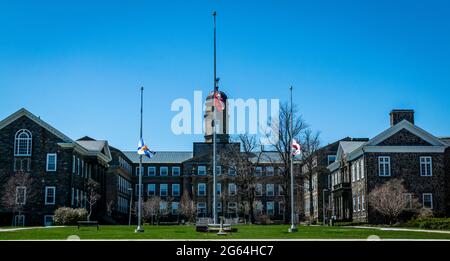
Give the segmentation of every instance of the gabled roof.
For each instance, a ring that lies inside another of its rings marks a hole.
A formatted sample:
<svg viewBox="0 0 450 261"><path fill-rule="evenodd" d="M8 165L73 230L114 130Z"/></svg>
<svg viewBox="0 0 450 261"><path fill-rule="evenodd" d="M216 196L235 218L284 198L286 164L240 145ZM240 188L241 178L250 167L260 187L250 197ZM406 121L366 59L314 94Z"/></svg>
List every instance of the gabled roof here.
<svg viewBox="0 0 450 261"><path fill-rule="evenodd" d="M369 146L375 146L379 144L383 141L400 131L400 130L405 129L413 134L417 136L434 146L447 146L448 144L431 134L406 120L402 120L402 121L384 131L375 137L370 140L366 145Z"/></svg>
<svg viewBox="0 0 450 261"><path fill-rule="evenodd" d="M143 161L143 163L156 163L180 164L185 161L193 157L193 153L192 152L182 151L156 151L156 154L151 158L149 158L145 156L142 157ZM135 151L123 151L124 155L128 157L133 163L139 163L139 161L140 155Z"/></svg>
<svg viewBox="0 0 450 261"><path fill-rule="evenodd" d="M108 142L104 140L99 141L95 140L78 140L74 142L76 143L85 149L91 154L95 154L97 155L102 154L110 161L112 158L108 144Z"/></svg>
<svg viewBox="0 0 450 261"><path fill-rule="evenodd" d="M15 121L21 117L24 116L35 122L37 124L44 128L65 142L69 143L74 141L68 137L47 123L24 108L21 108L21 109L12 114L0 122L0 129L1 129L7 126Z"/></svg>
<svg viewBox="0 0 450 261"><path fill-rule="evenodd" d="M336 161L340 161L342 158L351 153L365 144L367 142L359 141L340 141L336 157Z"/></svg>

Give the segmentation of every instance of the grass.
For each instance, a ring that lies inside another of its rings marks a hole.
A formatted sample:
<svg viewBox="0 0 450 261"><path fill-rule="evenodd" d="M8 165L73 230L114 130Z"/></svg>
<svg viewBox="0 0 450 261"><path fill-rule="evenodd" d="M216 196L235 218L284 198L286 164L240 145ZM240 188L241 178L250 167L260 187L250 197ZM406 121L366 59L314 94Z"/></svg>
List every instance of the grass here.
<svg viewBox="0 0 450 261"><path fill-rule="evenodd" d="M205 240L212 239L365 239L371 235L376 235L383 239L445 239L450 240L450 234L421 232L399 231L383 231L375 229L367 229L340 227L300 226L298 232L292 234L287 232L289 226L285 225L238 225L238 232L230 234L226 236L218 236L214 233L206 233L196 232L194 226L144 226L145 233L134 233L134 226L101 226L98 232L95 227L86 227L79 230L75 227L49 228L40 228L6 232L0 232L0 240L64 240L71 235L76 235L82 239L190 239L201 239Z"/></svg>

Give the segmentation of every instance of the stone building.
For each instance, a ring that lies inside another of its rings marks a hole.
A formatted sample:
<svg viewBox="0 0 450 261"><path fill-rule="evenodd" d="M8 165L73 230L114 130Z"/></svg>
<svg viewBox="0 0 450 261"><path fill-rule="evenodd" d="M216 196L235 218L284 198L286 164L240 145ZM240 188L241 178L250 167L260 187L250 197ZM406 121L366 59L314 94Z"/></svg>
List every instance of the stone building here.
<svg viewBox="0 0 450 261"><path fill-rule="evenodd" d="M336 217L336 220L375 223L383 222L382 218L371 207L368 203L368 195L375 188L394 178L401 179L409 194L404 196L410 199L414 197L418 199L422 208L428 208L437 216L443 216L448 212L447 199L449 190L448 185L449 174L448 169L448 144L445 139L441 139L432 135L414 124L414 110L393 110L390 114L391 127L366 142L358 141L340 141L336 161L327 167L330 171L333 211L332 215Z"/></svg>
<svg viewBox="0 0 450 261"><path fill-rule="evenodd" d="M68 137L25 109L21 109L0 122L0 181L2 185L0 192L0 225L48 225L52 223L54 210L62 206L77 206L86 207L87 179L90 177L101 184L100 189L101 193L105 193L106 189L104 182L111 157L107 141L96 141L85 139L73 140ZM99 204L95 211L94 217L105 211L104 204ZM21 174L25 174L29 182L17 182ZM16 188L6 188L4 184L16 184Z"/></svg>

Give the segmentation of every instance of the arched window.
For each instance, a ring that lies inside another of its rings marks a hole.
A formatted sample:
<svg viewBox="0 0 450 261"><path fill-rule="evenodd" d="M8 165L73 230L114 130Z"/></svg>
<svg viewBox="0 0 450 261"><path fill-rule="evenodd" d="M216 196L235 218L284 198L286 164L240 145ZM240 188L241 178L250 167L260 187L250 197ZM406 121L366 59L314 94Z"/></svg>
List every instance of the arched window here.
<svg viewBox="0 0 450 261"><path fill-rule="evenodd" d="M15 142L14 155L17 156L31 156L32 142L32 137L31 132L25 129L21 129L16 133L15 138Z"/></svg>

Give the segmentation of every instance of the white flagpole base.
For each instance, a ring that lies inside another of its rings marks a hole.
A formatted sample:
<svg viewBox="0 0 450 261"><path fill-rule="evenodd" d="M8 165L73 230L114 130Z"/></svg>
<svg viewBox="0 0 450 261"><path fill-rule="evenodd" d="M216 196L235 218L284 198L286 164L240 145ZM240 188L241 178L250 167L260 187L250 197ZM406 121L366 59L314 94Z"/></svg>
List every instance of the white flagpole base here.
<svg viewBox="0 0 450 261"><path fill-rule="evenodd" d="M144 232L144 229L140 226L139 226L135 229L135 233L140 233Z"/></svg>
<svg viewBox="0 0 450 261"><path fill-rule="evenodd" d="M297 228L293 223L290 228L288 230L289 234L290 233L298 232L298 229Z"/></svg>

